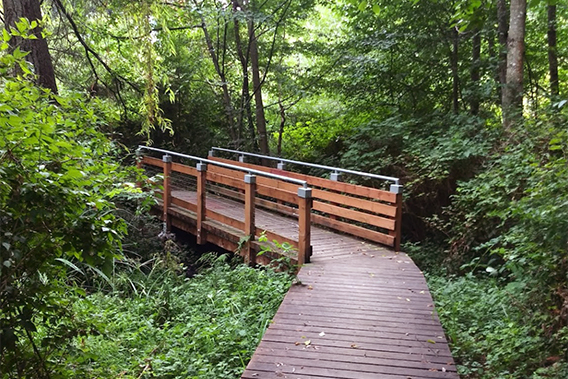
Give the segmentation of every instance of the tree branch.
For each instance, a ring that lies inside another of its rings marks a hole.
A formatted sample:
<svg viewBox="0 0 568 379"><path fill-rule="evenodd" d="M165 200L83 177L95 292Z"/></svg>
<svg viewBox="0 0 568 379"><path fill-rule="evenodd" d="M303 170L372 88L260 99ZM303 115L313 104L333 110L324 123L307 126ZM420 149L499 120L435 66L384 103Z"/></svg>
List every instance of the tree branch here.
<svg viewBox="0 0 568 379"><path fill-rule="evenodd" d="M85 50L86 55L92 68L94 68L93 63L89 56L89 54L96 58L99 63L104 67L106 71L114 77L119 79L131 87L139 93L143 92L139 87L121 75L114 72L108 64L103 60L101 56L88 45L80 33L77 25L60 0L54 0L54 2L59 11L63 13L69 22L74 33L76 37Z"/></svg>

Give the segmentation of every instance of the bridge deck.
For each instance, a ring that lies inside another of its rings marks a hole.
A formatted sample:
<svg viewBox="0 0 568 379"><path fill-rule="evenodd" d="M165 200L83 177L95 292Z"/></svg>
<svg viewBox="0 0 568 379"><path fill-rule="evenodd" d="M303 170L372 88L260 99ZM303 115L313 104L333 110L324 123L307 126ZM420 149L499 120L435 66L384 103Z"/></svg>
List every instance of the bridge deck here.
<svg viewBox="0 0 568 379"><path fill-rule="evenodd" d="M357 379L374 378L397 379L420 378L458 378L448 346L423 275L406 254L398 254L382 246L313 226L311 242L313 249L312 262L301 268L298 277L301 283L291 288L242 376L247 379L268 378L314 379L333 378ZM298 221L257 209L255 215L257 226L291 238L298 235ZM243 203L208 194L207 208L236 219L244 219ZM172 196L194 203L196 199L195 192L172 191Z"/></svg>

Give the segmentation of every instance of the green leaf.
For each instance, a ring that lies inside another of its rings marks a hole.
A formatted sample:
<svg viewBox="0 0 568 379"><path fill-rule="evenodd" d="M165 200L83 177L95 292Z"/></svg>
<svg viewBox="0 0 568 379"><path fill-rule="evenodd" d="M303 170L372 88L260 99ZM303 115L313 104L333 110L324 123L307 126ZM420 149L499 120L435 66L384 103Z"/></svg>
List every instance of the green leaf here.
<svg viewBox="0 0 568 379"><path fill-rule="evenodd" d="M363 1L359 3L358 8L360 11L364 11L366 8L368 4L368 2L367 1Z"/></svg>
<svg viewBox="0 0 568 379"><path fill-rule="evenodd" d="M61 262L73 269L75 271L83 275L85 273L74 264L68 260L63 258L56 258L56 260Z"/></svg>
<svg viewBox="0 0 568 379"><path fill-rule="evenodd" d="M375 14L375 15L379 15L381 10L380 6L378 4L374 4L372 8L372 9Z"/></svg>

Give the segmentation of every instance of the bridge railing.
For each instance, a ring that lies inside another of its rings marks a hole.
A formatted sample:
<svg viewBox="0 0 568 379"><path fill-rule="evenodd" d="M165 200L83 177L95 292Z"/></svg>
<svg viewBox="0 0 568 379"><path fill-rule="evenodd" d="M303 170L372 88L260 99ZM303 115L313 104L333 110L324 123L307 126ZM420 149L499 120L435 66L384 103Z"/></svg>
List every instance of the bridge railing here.
<svg viewBox="0 0 568 379"><path fill-rule="evenodd" d="M313 188L313 212L311 216L312 223L317 224L345 233L393 247L396 251L400 251L402 212L402 187L398 178L297 161L227 149L214 147L209 153L209 159L225 163L231 163L242 167L260 170L305 181ZM355 175L378 180L390 184L387 190L341 182L341 174ZM287 164L305 166L330 171L330 179L302 174L285 170ZM247 157L254 157L266 161L271 161L278 164L276 168L260 166L246 162ZM217 157L222 153L240 157L238 161ZM273 209L282 213L291 213L290 209L280 206Z"/></svg>
<svg viewBox="0 0 568 379"><path fill-rule="evenodd" d="M163 190L156 194L161 197L162 209L162 218L168 230L172 225L186 230L196 235L197 243L213 242L219 246L231 249L237 247L241 248L241 253L249 263L256 263L256 252L262 247L254 240L263 233L271 240L275 240L280 243L287 243L298 250L297 262L301 264L309 262L310 251L312 192L306 181L237 165L178 153L162 149L140 146L138 166L155 173L158 168L163 175ZM275 205L292 209L298 219L297 240L257 226L255 222L255 209L259 207L271 209ZM218 212L207 206L208 193L244 202L244 214L237 215ZM194 167L173 161L172 157L198 162ZM162 159L150 156L157 153L163 154ZM188 225L192 225L191 230L187 230Z"/></svg>

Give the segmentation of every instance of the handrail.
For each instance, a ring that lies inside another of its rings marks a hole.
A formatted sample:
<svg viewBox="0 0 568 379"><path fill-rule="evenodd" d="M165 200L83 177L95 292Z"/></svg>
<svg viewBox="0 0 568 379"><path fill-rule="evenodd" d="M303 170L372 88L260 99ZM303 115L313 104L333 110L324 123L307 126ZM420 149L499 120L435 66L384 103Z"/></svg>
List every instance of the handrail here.
<svg viewBox="0 0 568 379"><path fill-rule="evenodd" d="M174 155L179 157L193 160L198 161L201 163L207 163L218 166L240 171L267 177L301 185L305 188L308 188L308 184L307 181L270 173L253 169L246 168L239 166L224 163L199 157L173 152L168 150L145 146L139 145L138 148L139 150L144 149L163 153L167 155Z"/></svg>
<svg viewBox="0 0 568 379"><path fill-rule="evenodd" d="M390 181L394 182L395 185L400 185L400 179L395 177L386 176L357 171L335 167L316 164L286 159L258 154L223 148L216 147L212 147L212 151L220 151L255 157L263 159L266 159L300 165L328 170L336 172L339 172L372 178Z"/></svg>

